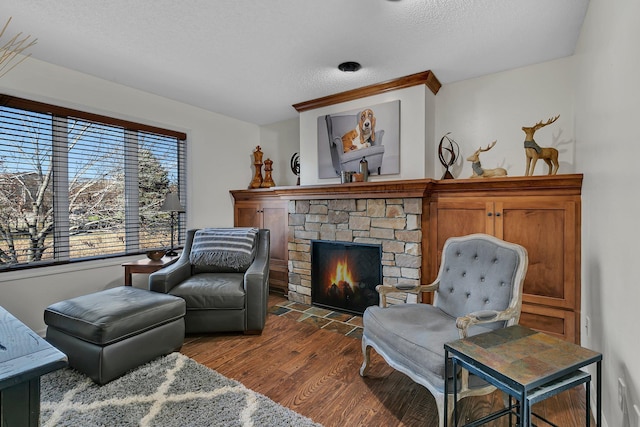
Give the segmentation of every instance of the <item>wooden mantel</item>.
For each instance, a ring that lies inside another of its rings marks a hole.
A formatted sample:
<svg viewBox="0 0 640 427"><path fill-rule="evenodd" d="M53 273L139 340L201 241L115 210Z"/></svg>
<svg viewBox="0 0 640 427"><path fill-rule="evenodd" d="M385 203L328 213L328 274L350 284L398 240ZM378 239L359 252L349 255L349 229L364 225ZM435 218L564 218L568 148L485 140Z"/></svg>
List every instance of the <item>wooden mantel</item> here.
<svg viewBox="0 0 640 427"><path fill-rule="evenodd" d="M428 70L423 72L413 74L384 82L363 87L299 103L293 105L297 112L301 112L336 104L352 100L375 95L391 91L424 84L436 95L442 85L432 71Z"/></svg>
<svg viewBox="0 0 640 427"><path fill-rule="evenodd" d="M243 200L270 199L276 198L288 200L347 199L378 198L421 198L461 191L480 195L497 191L504 193L515 193L525 190L529 191L553 189L557 194L570 195L577 195L581 193L582 180L583 174L563 174L557 175L506 177L483 179L461 179L443 180L425 179L382 181L356 183L276 187L261 189L231 190L230 192L236 201Z"/></svg>

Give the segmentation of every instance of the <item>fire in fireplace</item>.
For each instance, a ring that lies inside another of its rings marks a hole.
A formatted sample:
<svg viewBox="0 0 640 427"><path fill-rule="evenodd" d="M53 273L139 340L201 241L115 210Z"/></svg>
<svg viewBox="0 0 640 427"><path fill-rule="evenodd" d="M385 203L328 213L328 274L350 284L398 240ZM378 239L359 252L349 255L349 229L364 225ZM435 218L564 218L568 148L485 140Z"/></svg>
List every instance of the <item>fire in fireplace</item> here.
<svg viewBox="0 0 640 427"><path fill-rule="evenodd" d="M312 240L311 245L311 280L312 304L325 308L357 314L362 314L367 307L379 304L379 297L375 287L382 282L381 245L332 241Z"/></svg>

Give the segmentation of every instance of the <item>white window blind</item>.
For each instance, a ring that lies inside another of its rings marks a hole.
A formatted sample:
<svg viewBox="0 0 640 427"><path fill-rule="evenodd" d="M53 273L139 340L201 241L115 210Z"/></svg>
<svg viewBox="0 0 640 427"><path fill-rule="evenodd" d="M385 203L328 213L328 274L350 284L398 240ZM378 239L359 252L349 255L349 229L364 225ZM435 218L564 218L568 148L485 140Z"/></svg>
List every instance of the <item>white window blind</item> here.
<svg viewBox="0 0 640 427"><path fill-rule="evenodd" d="M46 265L57 263L139 253L149 249L170 248L170 213L160 209L168 191L176 192L185 207L185 136L179 133L6 96L0 96L0 271L16 267ZM178 246L184 234L184 213L180 213L174 238Z"/></svg>

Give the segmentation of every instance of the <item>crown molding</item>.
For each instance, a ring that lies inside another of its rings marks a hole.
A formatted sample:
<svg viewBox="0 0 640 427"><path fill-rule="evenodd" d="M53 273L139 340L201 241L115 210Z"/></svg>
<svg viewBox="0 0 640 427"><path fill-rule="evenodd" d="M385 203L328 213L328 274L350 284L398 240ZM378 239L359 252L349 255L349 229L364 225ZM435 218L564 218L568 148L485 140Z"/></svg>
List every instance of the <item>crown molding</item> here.
<svg viewBox="0 0 640 427"><path fill-rule="evenodd" d="M299 112L301 112L344 102L400 89L424 84L436 95L442 85L432 71L428 70L423 72L413 74L384 82L323 97L295 104L292 106Z"/></svg>

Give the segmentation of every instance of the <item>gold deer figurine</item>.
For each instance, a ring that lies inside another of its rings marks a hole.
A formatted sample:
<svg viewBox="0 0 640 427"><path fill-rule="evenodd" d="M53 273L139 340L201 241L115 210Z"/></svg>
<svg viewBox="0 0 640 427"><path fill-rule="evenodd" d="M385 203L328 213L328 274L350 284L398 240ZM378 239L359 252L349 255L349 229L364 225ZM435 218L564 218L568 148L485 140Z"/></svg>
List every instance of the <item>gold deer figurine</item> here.
<svg viewBox="0 0 640 427"><path fill-rule="evenodd" d="M484 149L481 147L473 153L475 154L468 157L466 160L472 162L473 175L469 178L480 178L499 177L507 175L507 171L503 168L487 169L483 169L480 162L479 158L479 154L482 152L489 151L497 143L497 139L491 143Z"/></svg>
<svg viewBox="0 0 640 427"><path fill-rule="evenodd" d="M543 159L549 167L548 175L555 175L557 172L559 167L558 156L558 150L552 147L540 147L533 138L534 133L541 128L555 122L560 117L558 114L556 117L548 119L546 123L539 122L532 127L522 127L522 129L526 134L524 145L527 161L525 173L525 176L532 176L538 159Z"/></svg>

